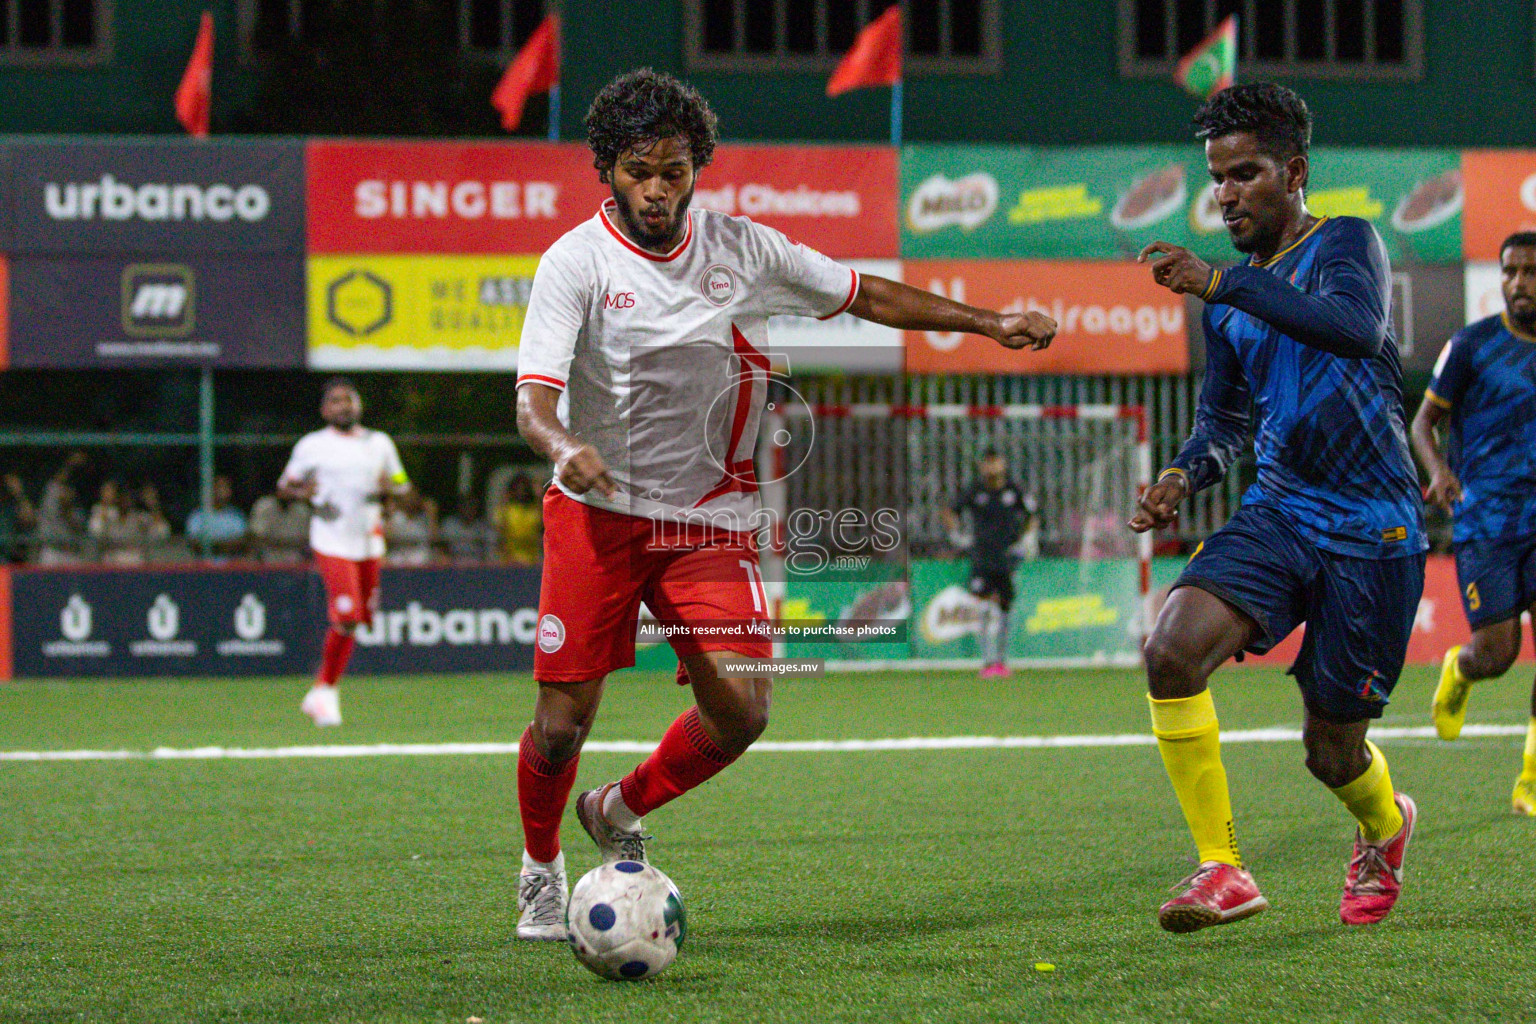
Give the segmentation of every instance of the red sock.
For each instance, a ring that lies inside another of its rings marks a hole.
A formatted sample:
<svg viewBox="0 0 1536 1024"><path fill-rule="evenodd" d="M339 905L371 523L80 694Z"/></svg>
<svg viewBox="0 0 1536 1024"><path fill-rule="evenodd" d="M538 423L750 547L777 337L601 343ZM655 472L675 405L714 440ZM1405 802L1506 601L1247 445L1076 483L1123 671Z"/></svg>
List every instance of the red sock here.
<svg viewBox="0 0 1536 1024"><path fill-rule="evenodd" d="M531 726L524 732L520 744L517 775L519 804L525 839L525 847L530 857L542 863L553 861L560 853L560 824L577 771L579 757L574 757L563 764L553 764L540 754L531 738Z"/></svg>
<svg viewBox="0 0 1536 1024"><path fill-rule="evenodd" d="M343 673L355 646L356 640L353 634L340 632L334 628L329 628L326 634L317 679L318 685L335 686Z"/></svg>
<svg viewBox="0 0 1536 1024"><path fill-rule="evenodd" d="M620 781L621 793L625 805L638 816L643 816L703 783L733 762L737 758L723 751L705 734L696 708L691 708L669 727L656 750L632 772Z"/></svg>

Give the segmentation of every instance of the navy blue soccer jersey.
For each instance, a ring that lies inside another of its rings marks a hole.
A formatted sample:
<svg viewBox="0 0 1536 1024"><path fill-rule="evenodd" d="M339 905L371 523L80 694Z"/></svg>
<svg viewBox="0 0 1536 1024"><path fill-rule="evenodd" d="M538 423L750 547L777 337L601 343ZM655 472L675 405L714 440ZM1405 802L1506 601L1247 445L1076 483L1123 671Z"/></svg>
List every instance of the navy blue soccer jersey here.
<svg viewBox="0 0 1536 1024"><path fill-rule="evenodd" d="M1371 224L1357 217L1323 218L1297 242L1274 257L1215 272L1203 297L1207 366L1192 435L1173 463L1195 492L1220 480L1245 444L1252 416L1258 475L1242 503L1279 509L1319 548L1352 557L1391 558L1420 553L1427 548L1418 478L1410 457L1401 392L1401 370L1390 318L1391 274L1383 244Z"/></svg>
<svg viewBox="0 0 1536 1024"><path fill-rule="evenodd" d="M1475 322L1454 335L1444 348L1436 364L1426 399L1450 411L1450 462L1462 485L1463 497L1454 507L1454 538L1456 542L1522 537L1536 533L1536 338L1516 330L1502 314Z"/></svg>

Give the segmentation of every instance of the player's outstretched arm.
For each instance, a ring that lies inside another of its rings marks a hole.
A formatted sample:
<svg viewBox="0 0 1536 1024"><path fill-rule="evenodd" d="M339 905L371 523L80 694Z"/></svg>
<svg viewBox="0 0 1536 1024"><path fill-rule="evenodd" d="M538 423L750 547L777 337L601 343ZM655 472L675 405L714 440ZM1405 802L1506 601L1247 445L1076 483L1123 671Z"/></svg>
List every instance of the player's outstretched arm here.
<svg viewBox="0 0 1536 1024"><path fill-rule="evenodd" d="M898 329L972 333L992 338L1007 348L1040 350L1048 347L1058 327L1052 318L1040 312L1005 314L966 305L912 286L871 275L861 275L859 291L848 311L854 316Z"/></svg>
<svg viewBox="0 0 1536 1024"><path fill-rule="evenodd" d="M518 388L516 418L518 431L536 452L554 464L556 478L570 493L581 494L595 488L605 497L611 498L619 491L602 458L595 449L567 431L558 419L557 408L560 391L538 383L526 383Z"/></svg>
<svg viewBox="0 0 1536 1024"><path fill-rule="evenodd" d="M1430 395L1426 394L1411 424L1411 441L1413 450L1421 468L1431 479L1424 496L1426 502L1450 512L1454 503L1462 499L1462 491L1459 480L1441 453L1436 432L1437 427L1447 414L1447 410L1436 403Z"/></svg>
<svg viewBox="0 0 1536 1024"><path fill-rule="evenodd" d="M1160 240L1142 249L1138 262L1154 257L1153 279L1178 294L1193 294L1208 302L1232 306L1267 322L1301 344L1348 358L1371 358L1379 352L1389 328L1390 273L1382 244L1367 224L1357 231L1338 230L1339 239L1324 240L1331 248L1324 254L1320 289L1314 293L1304 292L1283 278L1256 267L1240 266L1218 271L1186 249Z"/></svg>

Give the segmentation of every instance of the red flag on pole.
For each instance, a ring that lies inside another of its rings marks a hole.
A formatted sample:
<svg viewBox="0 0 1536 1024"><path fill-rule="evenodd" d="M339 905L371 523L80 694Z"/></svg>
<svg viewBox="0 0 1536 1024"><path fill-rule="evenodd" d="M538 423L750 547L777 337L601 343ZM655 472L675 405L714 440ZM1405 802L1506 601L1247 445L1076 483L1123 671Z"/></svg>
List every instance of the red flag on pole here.
<svg viewBox="0 0 1536 1024"><path fill-rule="evenodd" d="M214 26L212 13L205 11L202 15L199 29L192 53L174 97L174 105L177 118L188 133L199 138L208 136L212 101L211 86L214 40Z"/></svg>
<svg viewBox="0 0 1536 1024"><path fill-rule="evenodd" d="M900 5L893 5L861 31L828 82L826 92L830 98L853 89L880 86L893 86L902 80L902 36Z"/></svg>
<svg viewBox="0 0 1536 1024"><path fill-rule="evenodd" d="M550 13L538 26L508 66L491 97L491 103L502 114L502 124L505 130L512 131L519 126L527 99L532 94L546 92L557 86L559 81L559 24L556 16Z"/></svg>

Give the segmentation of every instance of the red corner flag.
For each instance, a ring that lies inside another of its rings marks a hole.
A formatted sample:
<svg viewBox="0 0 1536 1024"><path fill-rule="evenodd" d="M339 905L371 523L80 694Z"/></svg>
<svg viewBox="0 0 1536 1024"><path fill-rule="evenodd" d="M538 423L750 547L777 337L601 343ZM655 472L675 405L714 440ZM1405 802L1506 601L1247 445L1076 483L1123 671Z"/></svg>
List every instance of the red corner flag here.
<svg viewBox="0 0 1536 1024"><path fill-rule="evenodd" d="M880 86L893 86L902 80L902 36L900 5L893 5L861 31L850 49L829 79L826 90L828 97L834 97L853 89Z"/></svg>
<svg viewBox="0 0 1536 1024"><path fill-rule="evenodd" d="M211 81L214 41L214 24L212 14L206 11L202 14L200 26L192 53L174 97L174 105L177 119L193 137L208 137L212 97Z"/></svg>
<svg viewBox="0 0 1536 1024"><path fill-rule="evenodd" d="M542 21L510 63L492 95L491 104L501 112L503 129L511 132L519 126L527 99L532 94L546 92L558 86L560 66L558 18L551 13Z"/></svg>

